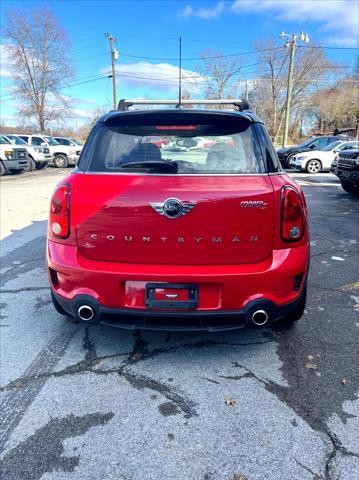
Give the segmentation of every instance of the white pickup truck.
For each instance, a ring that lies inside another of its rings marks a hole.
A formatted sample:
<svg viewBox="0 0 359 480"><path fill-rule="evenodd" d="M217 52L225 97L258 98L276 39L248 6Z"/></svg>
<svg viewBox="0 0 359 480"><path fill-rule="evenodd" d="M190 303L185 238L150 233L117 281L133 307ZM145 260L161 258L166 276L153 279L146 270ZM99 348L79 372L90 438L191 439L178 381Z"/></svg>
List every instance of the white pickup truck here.
<svg viewBox="0 0 359 480"><path fill-rule="evenodd" d="M36 146L30 145L16 134L5 134L4 136L13 144L27 149L29 161L28 171L32 171L35 169L39 170L45 168L52 159L52 154L47 146Z"/></svg>
<svg viewBox="0 0 359 480"><path fill-rule="evenodd" d="M5 137L2 135L0 135L0 177L6 172L13 173L13 174L20 173L28 167L28 154L26 148L16 147Z"/></svg>
<svg viewBox="0 0 359 480"><path fill-rule="evenodd" d="M66 167L70 165L76 165L79 155L76 154L76 148L72 146L61 145L52 137L47 135L39 134L35 134L31 135L27 134L19 134L18 136L31 145L35 146L41 146L48 147L52 156L52 160L48 163L52 163L56 168Z"/></svg>

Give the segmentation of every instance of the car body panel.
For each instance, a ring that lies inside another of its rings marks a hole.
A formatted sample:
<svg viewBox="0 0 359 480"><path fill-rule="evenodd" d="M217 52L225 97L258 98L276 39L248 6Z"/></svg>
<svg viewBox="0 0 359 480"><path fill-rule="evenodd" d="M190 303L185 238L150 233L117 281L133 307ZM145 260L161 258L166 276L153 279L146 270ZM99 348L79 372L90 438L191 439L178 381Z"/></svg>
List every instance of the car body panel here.
<svg viewBox="0 0 359 480"><path fill-rule="evenodd" d="M274 219L273 189L268 175L235 177L221 177L220 184L212 177L137 175L80 175L75 175L76 187L71 194L72 201L79 205L74 214L79 249L85 257L97 260L134 263L197 264L258 262L269 256L272 246L272 235ZM189 203L194 205L193 209L181 218L171 219L159 214L152 205L157 202L163 202L171 198L177 198L185 205ZM250 202L258 202L259 207L251 206Z"/></svg>

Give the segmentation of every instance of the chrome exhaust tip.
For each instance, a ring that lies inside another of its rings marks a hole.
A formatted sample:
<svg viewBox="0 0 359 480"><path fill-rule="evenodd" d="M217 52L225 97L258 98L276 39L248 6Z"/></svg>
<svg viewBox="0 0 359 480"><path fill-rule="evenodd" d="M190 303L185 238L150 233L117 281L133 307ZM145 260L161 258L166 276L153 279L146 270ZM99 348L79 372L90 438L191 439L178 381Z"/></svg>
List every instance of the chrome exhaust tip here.
<svg viewBox="0 0 359 480"><path fill-rule="evenodd" d="M268 322L269 318L267 311L263 310L257 310L252 314L251 319L252 323L257 326L260 327L264 326L267 322Z"/></svg>
<svg viewBox="0 0 359 480"><path fill-rule="evenodd" d="M86 321L90 321L94 319L95 315L95 310L89 305L82 305L78 308L77 313L78 316L81 320Z"/></svg>

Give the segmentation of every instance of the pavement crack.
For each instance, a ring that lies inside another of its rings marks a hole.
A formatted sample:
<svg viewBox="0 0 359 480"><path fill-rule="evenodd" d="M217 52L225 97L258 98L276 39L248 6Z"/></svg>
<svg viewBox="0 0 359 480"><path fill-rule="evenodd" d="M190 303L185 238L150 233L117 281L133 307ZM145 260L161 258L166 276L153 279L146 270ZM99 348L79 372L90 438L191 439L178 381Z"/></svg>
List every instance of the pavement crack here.
<svg viewBox="0 0 359 480"><path fill-rule="evenodd" d="M90 328L86 326L83 342L83 347L86 351L85 356L85 361L88 362L94 361L97 357L96 348L95 349L95 344L90 338Z"/></svg>
<svg viewBox="0 0 359 480"><path fill-rule="evenodd" d="M314 472L308 467L300 462L300 461L295 458L294 457L295 462L301 467L312 475L314 475L313 476L312 480L326 480L324 479L326 478L321 475L319 475Z"/></svg>
<svg viewBox="0 0 359 480"><path fill-rule="evenodd" d="M253 373L248 371L242 375L236 376L230 376L220 375L219 377L224 379L231 380L240 380L244 378L249 378L253 377Z"/></svg>
<svg viewBox="0 0 359 480"><path fill-rule="evenodd" d="M163 395L168 400L174 403L179 409L183 411L185 418L190 418L194 416L198 416L196 409L197 404L194 401L187 398L183 395L178 393L174 387L140 374L136 374L131 372L124 367L118 374L122 376L135 388L140 390L143 389L149 389L157 392Z"/></svg>
<svg viewBox="0 0 359 480"><path fill-rule="evenodd" d="M18 293L27 292L37 291L44 290L49 290L49 286L45 286L47 287L27 287L16 289L1 289L0 292L2 294L10 294L14 293L14 294Z"/></svg>

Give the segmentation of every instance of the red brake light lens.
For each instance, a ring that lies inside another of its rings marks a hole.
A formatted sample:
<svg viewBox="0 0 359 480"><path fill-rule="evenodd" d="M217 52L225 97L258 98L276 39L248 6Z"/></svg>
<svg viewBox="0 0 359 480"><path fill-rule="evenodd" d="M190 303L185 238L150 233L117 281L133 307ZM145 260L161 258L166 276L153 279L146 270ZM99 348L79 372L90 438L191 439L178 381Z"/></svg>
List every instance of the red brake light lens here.
<svg viewBox="0 0 359 480"><path fill-rule="evenodd" d="M70 231L70 190L68 185L62 185L56 189L52 197L50 207L50 211L49 228L52 235L59 238L68 238Z"/></svg>
<svg viewBox="0 0 359 480"><path fill-rule="evenodd" d="M300 197L297 191L292 187L288 186L284 186L282 190L282 202L281 235L282 241L291 242L298 241L303 238L305 225L304 218L304 208Z"/></svg>
<svg viewBox="0 0 359 480"><path fill-rule="evenodd" d="M198 126L194 125L169 125L167 126L156 126L155 128L158 130L172 131L173 130L187 130L185 131L192 130L196 130Z"/></svg>

